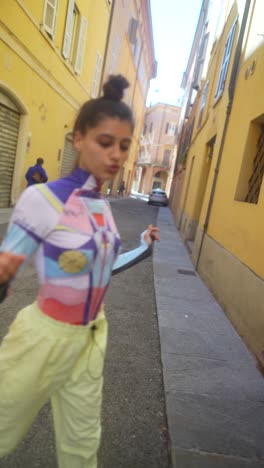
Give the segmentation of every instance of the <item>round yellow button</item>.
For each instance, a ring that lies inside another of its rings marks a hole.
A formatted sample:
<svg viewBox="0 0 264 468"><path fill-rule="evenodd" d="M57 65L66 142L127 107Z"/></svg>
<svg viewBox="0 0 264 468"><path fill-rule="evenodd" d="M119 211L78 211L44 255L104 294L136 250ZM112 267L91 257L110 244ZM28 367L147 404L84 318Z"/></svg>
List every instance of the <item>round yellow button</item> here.
<svg viewBox="0 0 264 468"><path fill-rule="evenodd" d="M78 273L80 272L86 267L87 263L87 258L85 254L81 252L73 250L69 250L64 252L60 255L58 260L60 268L64 271L68 273Z"/></svg>

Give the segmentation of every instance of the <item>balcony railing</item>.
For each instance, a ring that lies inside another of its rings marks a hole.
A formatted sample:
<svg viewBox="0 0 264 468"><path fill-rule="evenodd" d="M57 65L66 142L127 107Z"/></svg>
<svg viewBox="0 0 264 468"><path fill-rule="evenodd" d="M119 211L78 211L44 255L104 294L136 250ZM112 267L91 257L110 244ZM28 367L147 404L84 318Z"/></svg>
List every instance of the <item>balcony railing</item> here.
<svg viewBox="0 0 264 468"><path fill-rule="evenodd" d="M151 159L152 159L150 155L140 155L138 159L138 164L149 164L151 163Z"/></svg>
<svg viewBox="0 0 264 468"><path fill-rule="evenodd" d="M138 166L139 165L147 165L155 167L158 167L165 170L169 170L171 163L165 164L163 162L159 162L154 159L156 158L150 155L140 155L137 161Z"/></svg>

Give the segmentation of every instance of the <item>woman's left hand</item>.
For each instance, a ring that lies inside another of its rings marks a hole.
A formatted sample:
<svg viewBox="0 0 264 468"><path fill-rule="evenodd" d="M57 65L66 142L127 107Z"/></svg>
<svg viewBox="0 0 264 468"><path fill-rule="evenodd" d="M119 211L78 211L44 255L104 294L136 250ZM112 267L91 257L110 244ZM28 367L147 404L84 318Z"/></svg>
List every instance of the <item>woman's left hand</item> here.
<svg viewBox="0 0 264 468"><path fill-rule="evenodd" d="M152 245L152 244L154 240L159 242L160 240L159 232L160 230L158 228L153 226L154 225L149 225L144 236L145 241L146 241L149 246Z"/></svg>

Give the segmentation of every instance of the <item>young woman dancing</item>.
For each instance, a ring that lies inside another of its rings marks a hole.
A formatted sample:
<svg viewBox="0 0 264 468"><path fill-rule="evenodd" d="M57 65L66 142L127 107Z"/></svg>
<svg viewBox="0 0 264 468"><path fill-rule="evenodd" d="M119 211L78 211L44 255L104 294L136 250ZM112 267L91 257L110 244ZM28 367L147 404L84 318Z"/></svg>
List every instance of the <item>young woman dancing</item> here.
<svg viewBox="0 0 264 468"><path fill-rule="evenodd" d="M112 275L131 266L150 254L153 240L159 240L158 229L150 225L141 236L141 245L136 249L120 255L120 238L109 205L100 192L102 183L115 177L128 156L134 125L131 109L121 100L128 83L121 75L110 77L104 88L104 96L86 102L79 111L73 130L74 145L79 154L78 168L68 176L47 184L36 184L25 190L16 206L0 252L0 280L3 297L9 284L25 261L34 254L35 264L40 286L36 301L19 312L0 348L0 457L13 450L26 433L42 406L50 397L54 418L58 464L60 468L96 468L101 429L100 422L102 397L103 371L107 337L107 323L103 308L103 300Z"/></svg>

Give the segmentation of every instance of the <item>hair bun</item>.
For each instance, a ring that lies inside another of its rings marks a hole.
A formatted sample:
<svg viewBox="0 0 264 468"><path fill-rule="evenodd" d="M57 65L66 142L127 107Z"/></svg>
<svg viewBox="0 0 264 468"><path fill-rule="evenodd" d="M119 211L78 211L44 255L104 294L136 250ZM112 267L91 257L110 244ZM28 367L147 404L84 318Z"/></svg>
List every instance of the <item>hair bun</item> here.
<svg viewBox="0 0 264 468"><path fill-rule="evenodd" d="M104 84L103 89L103 98L108 100L117 101L121 101L124 95L124 90L129 87L129 83L125 77L121 75L110 75L108 81Z"/></svg>

